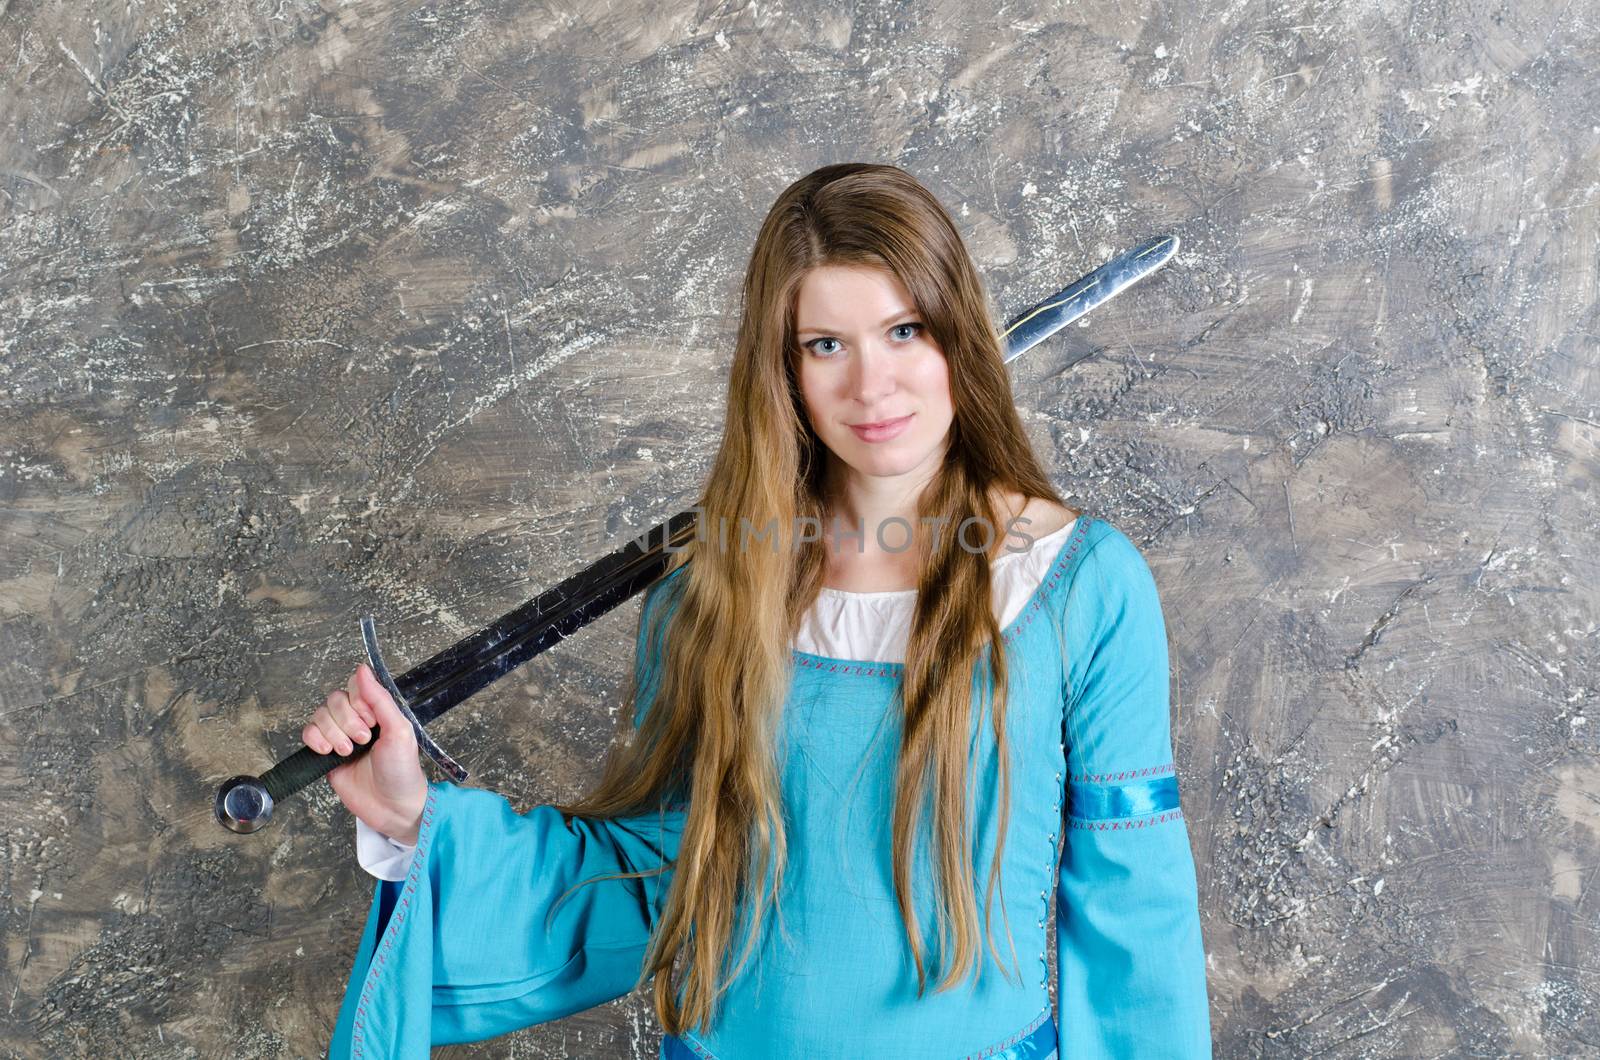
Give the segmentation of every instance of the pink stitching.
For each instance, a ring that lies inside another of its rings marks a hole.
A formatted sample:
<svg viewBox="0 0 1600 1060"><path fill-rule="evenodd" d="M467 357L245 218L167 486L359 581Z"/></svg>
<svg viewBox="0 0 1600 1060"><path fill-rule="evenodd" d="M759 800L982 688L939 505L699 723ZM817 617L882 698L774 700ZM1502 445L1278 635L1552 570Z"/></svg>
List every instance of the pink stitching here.
<svg viewBox="0 0 1600 1060"><path fill-rule="evenodd" d="M357 1010L365 1015L367 1003L371 1001L376 981L375 976L392 950L400 925L404 923L403 907L408 907L415 890L425 855L432 838L429 826L433 821L437 787L430 783L424 810L417 848L413 857L412 866L402 891L401 900L392 913L381 941L381 952L375 953L375 959L369 968ZM352 1054L356 1057L364 1056L364 1032L365 1020L353 1021L352 1032Z"/></svg>
<svg viewBox="0 0 1600 1060"><path fill-rule="evenodd" d="M687 1033L678 1037L678 1041L683 1044L698 1056L711 1060L717 1060L716 1056Z"/></svg>
<svg viewBox="0 0 1600 1060"><path fill-rule="evenodd" d="M1055 564L1047 583L1052 591L1064 575L1072 557L1077 551L1088 531L1091 519L1086 513L1077 523L1070 546L1064 551L1060 561ZM1047 593L1037 592L1034 597L1025 619L1020 621L1014 619L1018 624L1007 636L1007 640L1014 640L1042 609Z"/></svg>
<svg viewBox="0 0 1600 1060"><path fill-rule="evenodd" d="M1089 820L1067 817L1067 826L1074 829L1102 831L1131 830L1182 818L1182 809L1175 809L1150 817L1139 819Z"/></svg>
<svg viewBox="0 0 1600 1060"><path fill-rule="evenodd" d="M890 676L896 671L890 667L897 667L901 664L892 664L869 667L860 665L844 665L826 662L820 659L813 659L802 657L796 657L795 661L797 665L820 670L825 669L829 672L833 672L849 674L859 674L867 676Z"/></svg>
<svg viewBox="0 0 1600 1060"><path fill-rule="evenodd" d="M978 1060L992 1055L1009 1047L1022 1039L1042 1025L1049 1016L1048 1008L1038 1015L1024 1028L1009 1038L988 1047L978 1053L972 1054L966 1060Z"/></svg>
<svg viewBox="0 0 1600 1060"><path fill-rule="evenodd" d="M1084 773L1071 776L1072 781L1078 783L1100 783L1121 781L1143 777L1170 774L1175 772L1175 762L1160 766L1146 767L1141 769L1107 773Z"/></svg>

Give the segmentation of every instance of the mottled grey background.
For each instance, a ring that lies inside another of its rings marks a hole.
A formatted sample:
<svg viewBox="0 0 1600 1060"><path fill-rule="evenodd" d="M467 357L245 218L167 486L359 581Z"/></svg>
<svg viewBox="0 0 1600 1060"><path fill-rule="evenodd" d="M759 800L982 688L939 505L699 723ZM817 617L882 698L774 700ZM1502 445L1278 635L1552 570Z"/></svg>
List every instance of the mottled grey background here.
<svg viewBox="0 0 1600 1060"><path fill-rule="evenodd" d="M953 211L1002 311L1019 309L1144 237L1173 230L1184 247L1164 271L1014 365L1018 403L1061 490L1133 536L1157 572L1171 632L1179 771L1199 868L1218 1056L1572 1056L1600 1050L1600 595L1595 591L1600 422L1600 12L1596 0L1009 4L615 4L215 2L62 4L0 0L0 935L0 1051L27 1056L314 1057L325 1048L372 888L353 858L353 821L322 782L253 838L224 833L210 818L216 784L287 754L313 707L360 659L357 615L370 610L398 663L416 663L690 501L719 436L736 284L760 218L783 185L827 161L890 160L918 174ZM463 705L436 726L442 742L519 807L575 795L591 781L628 663L636 600ZM653 1057L656 1021L636 997L444 1056Z"/></svg>

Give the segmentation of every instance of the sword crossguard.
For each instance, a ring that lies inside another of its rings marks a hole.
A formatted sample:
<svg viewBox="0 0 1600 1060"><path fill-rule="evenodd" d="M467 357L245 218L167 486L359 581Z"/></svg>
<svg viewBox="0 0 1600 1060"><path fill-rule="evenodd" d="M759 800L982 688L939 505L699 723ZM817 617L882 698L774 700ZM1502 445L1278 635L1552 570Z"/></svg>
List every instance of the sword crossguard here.
<svg viewBox="0 0 1600 1060"><path fill-rule="evenodd" d="M360 620L363 641L369 664L377 680L389 693L403 716L409 721L418 744L427 755L456 783L464 783L468 776L468 771L455 760L434 741L413 713L406 698L399 689L384 662L378 647L373 616L364 614Z"/></svg>

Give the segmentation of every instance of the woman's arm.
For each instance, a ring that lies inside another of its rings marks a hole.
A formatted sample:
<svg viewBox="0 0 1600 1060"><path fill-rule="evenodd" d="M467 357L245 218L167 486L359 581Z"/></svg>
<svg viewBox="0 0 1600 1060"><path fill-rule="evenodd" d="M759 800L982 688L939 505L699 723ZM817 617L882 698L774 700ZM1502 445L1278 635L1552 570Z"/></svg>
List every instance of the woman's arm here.
<svg viewBox="0 0 1600 1060"><path fill-rule="evenodd" d="M683 819L682 807L665 805L637 816L614 820L566 819L552 806L540 805L518 814L500 794L445 782L431 782L415 849L401 879L378 882L330 1045L329 1057L425 1056L429 1046L484 1039L586 1009L624 995L635 986L669 886ZM642 697L635 724L644 714L659 658L645 659L643 637L636 643L635 664ZM595 877L665 868L655 875L578 884ZM647 617L662 585L659 581L645 596Z"/></svg>
<svg viewBox="0 0 1600 1060"><path fill-rule="evenodd" d="M1070 653L1063 725L1068 787L1057 895L1058 1026L1062 1060L1114 1057L1210 1058L1209 1010L1193 857L1179 802L1170 731L1168 643L1156 585L1144 558L1124 534L1113 529L1087 553L1066 597L1065 617Z"/></svg>

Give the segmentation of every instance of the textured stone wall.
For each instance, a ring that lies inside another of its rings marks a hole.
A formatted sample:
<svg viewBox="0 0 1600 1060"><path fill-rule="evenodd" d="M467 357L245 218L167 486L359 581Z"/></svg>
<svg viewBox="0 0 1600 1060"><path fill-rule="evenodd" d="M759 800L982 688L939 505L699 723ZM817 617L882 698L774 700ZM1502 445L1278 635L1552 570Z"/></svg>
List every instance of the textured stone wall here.
<svg viewBox="0 0 1600 1060"><path fill-rule="evenodd" d="M357 617L370 610L397 665L416 663L688 503L706 472L724 408L733 296L757 223L779 189L817 164L854 159L893 161L921 176L953 211L1003 313L1023 307L1144 237L1172 230L1184 246L1165 270L1013 365L1018 403L1062 491L1133 536L1157 573L1171 632L1179 774L1200 872L1218 1056L1575 1055L1599 1049L1600 597L1596 594L1600 181L1600 8L1591 0L1004 5L311 3L288 0L60 5L0 1L0 1052L26 1056L314 1057L325 1047L372 889L353 859L353 820L320 781L251 838L224 832L210 816L215 785L297 748L299 726L361 657ZM591 781L628 663L635 600L441 719L437 738L519 807L575 795ZM639 996L444 1056L650 1057L658 1032Z"/></svg>

